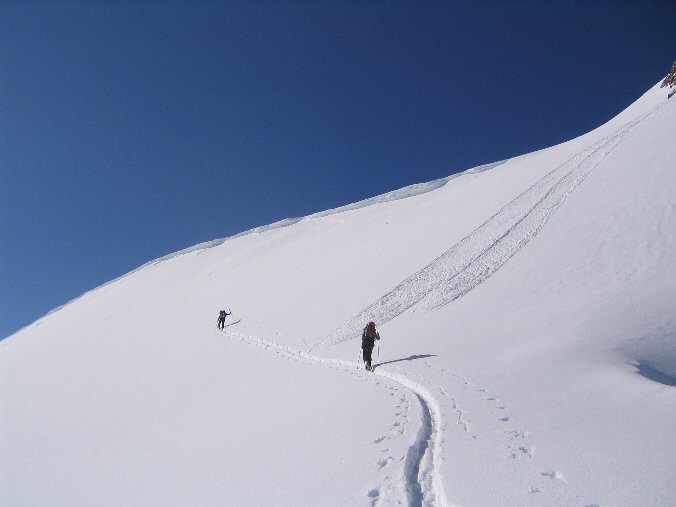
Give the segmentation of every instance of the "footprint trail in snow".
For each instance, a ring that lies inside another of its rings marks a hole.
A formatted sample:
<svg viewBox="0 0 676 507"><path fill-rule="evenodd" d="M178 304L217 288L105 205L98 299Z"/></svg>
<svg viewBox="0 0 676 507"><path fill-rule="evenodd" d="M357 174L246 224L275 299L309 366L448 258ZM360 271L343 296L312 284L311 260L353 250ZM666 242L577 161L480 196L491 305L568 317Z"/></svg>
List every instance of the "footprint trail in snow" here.
<svg viewBox="0 0 676 507"><path fill-rule="evenodd" d="M268 340L226 329L223 334L288 359L317 364L359 376L368 381L382 382L390 390L390 394L394 396L397 391L401 392L390 435L383 435L375 439L374 443L385 444L387 440L403 435L405 425L411 422L408 415L412 398L419 403L422 416L418 432L403 461L403 485L396 485L392 476L386 475L379 486L373 487L366 494L372 505L402 505L402 495L406 496L406 504L412 507L423 506L445 506L446 502L439 467L441 463L441 435L442 429L441 412L436 399L424 386L402 375L380 368L372 373L364 371L361 364L343 360L318 357ZM384 470L397 458L388 455L377 461L380 472ZM381 450L386 455L388 448Z"/></svg>

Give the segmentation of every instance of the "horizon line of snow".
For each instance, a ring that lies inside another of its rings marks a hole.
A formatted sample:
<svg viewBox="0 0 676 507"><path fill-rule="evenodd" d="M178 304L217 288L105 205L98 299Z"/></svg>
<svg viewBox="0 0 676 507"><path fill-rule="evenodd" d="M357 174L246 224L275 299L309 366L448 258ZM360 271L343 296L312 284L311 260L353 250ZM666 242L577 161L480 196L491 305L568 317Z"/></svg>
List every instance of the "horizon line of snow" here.
<svg viewBox="0 0 676 507"><path fill-rule="evenodd" d="M178 251L156 259L145 264L137 269L141 269L146 266L174 258L178 256L219 246L227 241L253 234L259 234L282 228L291 226L303 220L320 218L355 210L382 203L390 202L420 195L433 191L444 186L451 180L467 174L476 174L487 171L505 163L510 159L476 166L458 173L424 183L418 183L342 206L299 217L289 217L267 225L260 226L223 238L207 241Z"/></svg>

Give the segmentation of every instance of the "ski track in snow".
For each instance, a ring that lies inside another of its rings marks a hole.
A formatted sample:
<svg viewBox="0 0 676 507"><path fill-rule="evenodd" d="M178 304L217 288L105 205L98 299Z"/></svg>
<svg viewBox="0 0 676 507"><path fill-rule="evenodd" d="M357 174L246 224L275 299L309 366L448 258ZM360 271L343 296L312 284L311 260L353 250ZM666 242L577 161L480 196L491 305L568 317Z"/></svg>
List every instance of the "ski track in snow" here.
<svg viewBox="0 0 676 507"><path fill-rule="evenodd" d="M422 418L418 432L405 457L401 458L403 462L403 473L404 489L397 488L390 476L382 477L380 485L370 488L366 495L372 506L387 504L398 505L402 503L401 494L405 492L408 506L445 506L446 502L439 467L441 463L441 434L442 430L441 411L437 401L427 388L403 375L377 367L374 372L367 372L360 363L337 359L317 357L294 348L232 330L226 329L222 332L215 331L216 335L223 335L237 339L246 344L255 346L288 359L316 364L356 375L368 381L373 380L379 385L384 378L390 383L391 395L395 395L393 386L412 392L415 398L420 404ZM392 428L392 435L382 435L373 442L379 444L389 439L403 435L405 426L409 421L407 416L409 405L408 399L402 394L396 415L401 419L394 422ZM396 458L389 456L376 462L380 471L384 469Z"/></svg>
<svg viewBox="0 0 676 507"><path fill-rule="evenodd" d="M330 335L324 342L334 345L352 339L359 334L365 322L374 321L382 325L422 302L425 308L432 309L445 305L461 297L491 276L535 236L574 190L600 163L608 154L642 122L663 106L658 106L576 155L544 176L476 229L426 266L403 281L393 289L352 317Z"/></svg>

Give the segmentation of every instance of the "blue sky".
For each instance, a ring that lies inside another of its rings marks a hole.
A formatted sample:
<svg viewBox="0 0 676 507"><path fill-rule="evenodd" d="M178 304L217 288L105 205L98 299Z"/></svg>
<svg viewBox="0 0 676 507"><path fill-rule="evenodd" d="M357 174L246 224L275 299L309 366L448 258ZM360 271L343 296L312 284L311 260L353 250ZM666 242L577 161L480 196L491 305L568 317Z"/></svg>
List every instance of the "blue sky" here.
<svg viewBox="0 0 676 507"><path fill-rule="evenodd" d="M630 1L369 2L0 2L0 338L8 335L82 293L170 252L286 218L322 211L411 184L439 178L475 166L551 146L591 130L623 109L665 75L676 56L672 27L676 14L674 2Z"/></svg>

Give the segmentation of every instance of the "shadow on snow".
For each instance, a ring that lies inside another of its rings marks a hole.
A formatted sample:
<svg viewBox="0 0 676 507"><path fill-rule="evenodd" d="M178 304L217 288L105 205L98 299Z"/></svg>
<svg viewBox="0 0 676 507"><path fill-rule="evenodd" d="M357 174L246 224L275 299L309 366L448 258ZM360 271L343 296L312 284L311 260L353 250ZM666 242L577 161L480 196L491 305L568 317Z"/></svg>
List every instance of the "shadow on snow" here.
<svg viewBox="0 0 676 507"><path fill-rule="evenodd" d="M421 354L419 355L414 355L404 358L397 359L385 362L378 363L373 365L374 369L380 366L399 362L406 361L411 361L419 359L427 358L432 357L436 357L436 354Z"/></svg>
<svg viewBox="0 0 676 507"><path fill-rule="evenodd" d="M668 374L651 367L643 362L639 362L636 366L637 368L637 372L642 376L654 382L660 383L669 386L676 387L676 378L675 378Z"/></svg>

